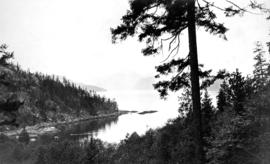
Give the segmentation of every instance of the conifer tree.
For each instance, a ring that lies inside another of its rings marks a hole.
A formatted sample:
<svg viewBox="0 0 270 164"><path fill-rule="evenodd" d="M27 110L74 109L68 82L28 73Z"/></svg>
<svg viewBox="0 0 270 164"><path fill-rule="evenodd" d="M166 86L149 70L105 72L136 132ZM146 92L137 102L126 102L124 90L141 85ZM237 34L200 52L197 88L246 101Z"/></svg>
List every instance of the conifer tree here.
<svg viewBox="0 0 270 164"><path fill-rule="evenodd" d="M163 42L168 41L168 45L170 52L167 58L170 59L172 54L177 55L180 45L180 36L184 30L188 29L189 47L189 55L180 57L165 64L163 68L163 72L158 72L162 75L167 75L173 73L170 80L161 81L154 86L161 94L161 96L167 96L167 90L177 91L185 86L189 87L189 79L191 83L193 109L192 111L194 134L194 140L196 148L194 161L199 164L203 162L202 157L201 117L201 113L199 76L204 74L199 72L197 54L196 31L196 25L204 28L209 32L213 34L218 35L226 39L225 34L227 29L223 24L216 21L216 14L214 13L212 8L218 9L224 12L225 16L229 17L238 14L242 14L247 11L231 1L225 1L229 4L228 7L218 7L212 2L205 0L201 1L189 0L130 0L130 9L122 18L122 24L112 30L111 28L113 44L118 40L124 40L129 36L137 35L139 40L140 41L146 41L146 47L141 51L145 55L152 55L161 52L163 48ZM190 66L190 74L185 71L188 66ZM172 68L177 67L176 75Z"/></svg>
<svg viewBox="0 0 270 164"><path fill-rule="evenodd" d="M8 60L12 59L14 57L14 53L12 52L8 52L7 50L8 46L6 44L2 44L1 46L0 44L0 56L1 54L0 61L0 65L6 66L7 64L8 66Z"/></svg>
<svg viewBox="0 0 270 164"><path fill-rule="evenodd" d="M183 90L183 92L179 98L180 104L179 108L178 109L179 112L182 117L186 117L190 110L191 112L192 108L192 105L191 92L190 88L185 87Z"/></svg>
<svg viewBox="0 0 270 164"><path fill-rule="evenodd" d="M236 113L240 114L245 111L244 110L243 103L247 96L246 93L246 89L245 91L246 84L245 79L239 71L240 70L236 69L236 72L233 72L229 80L230 93L229 93L231 101L232 99L233 108Z"/></svg>
<svg viewBox="0 0 270 164"><path fill-rule="evenodd" d="M254 66L254 70L253 72L254 78L254 82L253 86L255 90L255 92L259 92L260 90L264 88L268 79L268 71L269 63L267 63L264 54L265 56L265 51L263 50L263 46L261 42L257 42L256 45L256 47L253 52L257 55L254 58L254 59L256 62Z"/></svg>
<svg viewBox="0 0 270 164"><path fill-rule="evenodd" d="M210 123L213 118L214 112L214 106L212 104L212 99L211 99L207 90L205 90L204 93L204 95L202 99L202 109L201 107L202 113L202 120L203 132L203 136L206 137L210 136L211 128L211 127Z"/></svg>
<svg viewBox="0 0 270 164"><path fill-rule="evenodd" d="M223 80L223 82L220 86L220 87L217 97L217 109L222 112L224 111L224 107L229 105L230 104L230 100L229 93L230 92L229 87L226 81L227 80Z"/></svg>

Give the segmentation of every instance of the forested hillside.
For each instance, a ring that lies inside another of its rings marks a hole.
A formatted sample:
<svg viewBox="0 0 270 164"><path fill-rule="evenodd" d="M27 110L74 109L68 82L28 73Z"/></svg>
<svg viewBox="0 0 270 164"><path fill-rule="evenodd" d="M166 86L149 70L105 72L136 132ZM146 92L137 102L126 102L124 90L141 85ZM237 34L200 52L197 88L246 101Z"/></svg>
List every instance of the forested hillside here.
<svg viewBox="0 0 270 164"><path fill-rule="evenodd" d="M255 55L255 61L253 74L248 76L243 76L240 70L228 73L221 84L217 97L217 107L214 106L207 90L201 90L202 96L201 104L202 114L202 128L204 155L203 163L212 164L243 164L263 164L270 163L270 110L270 63L266 59L262 44L258 43L254 51ZM90 163L105 164L110 163L120 164L133 163L162 164L166 163L173 164L181 163L186 164L195 164L194 157L194 150L196 142L192 139L192 128L194 128L191 123L192 119L190 112L192 110L190 88L186 88L182 96L179 108L179 117L173 120L168 121L167 125L161 128L153 130L148 130L144 135L140 136L136 133L129 135L117 145L113 144L104 144L101 140L92 139L83 146L79 146L76 142L56 141L52 138L48 142L35 145L18 143L18 141L8 139L3 136L0 137L0 145L5 151L2 158L15 163L20 163L23 161L29 163L45 164L50 163L68 163L73 164Z"/></svg>
<svg viewBox="0 0 270 164"><path fill-rule="evenodd" d="M1 116L2 124L11 124L19 126L33 125L42 122L63 121L67 121L75 118L114 112L118 110L116 102L110 99L100 96L93 91L87 91L75 84L64 78L60 81L58 77L46 75L39 73L33 73L21 69L20 66L12 64L9 60L13 57L13 53L6 52L6 46L2 45L0 50L1 54L0 73L0 103L4 106L11 106L4 111L2 109ZM12 109L15 107L9 104L16 104L20 104L17 109Z"/></svg>

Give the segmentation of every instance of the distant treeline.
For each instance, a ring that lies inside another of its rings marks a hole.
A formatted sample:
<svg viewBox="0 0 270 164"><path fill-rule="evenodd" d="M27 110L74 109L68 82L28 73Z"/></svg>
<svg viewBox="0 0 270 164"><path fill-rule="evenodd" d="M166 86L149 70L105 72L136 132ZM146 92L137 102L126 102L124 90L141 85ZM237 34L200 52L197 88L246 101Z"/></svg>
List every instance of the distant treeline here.
<svg viewBox="0 0 270 164"><path fill-rule="evenodd" d="M80 116L85 114L88 115L95 115L103 113L109 113L118 110L117 104L115 101L108 98L102 97L93 91L86 91L86 90L64 78L61 82L58 77L46 75L39 73L32 73L24 71L20 69L16 69L16 72L20 78L25 79L21 86L19 85L20 88L25 88L26 92L28 90L30 94L30 99L40 111L40 113L45 122L48 118L48 112L53 112L55 116L59 113L76 114L74 115Z"/></svg>
<svg viewBox="0 0 270 164"><path fill-rule="evenodd" d="M111 113L118 110L117 103L113 100L100 96L94 91L87 91L74 83L64 78L60 80L57 76L45 75L41 73L33 73L21 69L19 65L15 65L6 61L6 59L0 65L0 90L1 92L0 97L1 103L8 101L22 101L25 103L19 108L18 119L19 126L30 125L42 122L55 121L63 121L73 119L79 117L86 117L92 115Z"/></svg>

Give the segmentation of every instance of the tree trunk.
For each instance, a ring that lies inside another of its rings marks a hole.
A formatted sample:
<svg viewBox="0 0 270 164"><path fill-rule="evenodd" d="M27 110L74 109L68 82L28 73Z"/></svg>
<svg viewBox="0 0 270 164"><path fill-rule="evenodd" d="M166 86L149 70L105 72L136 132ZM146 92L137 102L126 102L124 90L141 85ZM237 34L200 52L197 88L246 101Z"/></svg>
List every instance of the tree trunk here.
<svg viewBox="0 0 270 164"><path fill-rule="evenodd" d="M192 127L194 136L194 140L196 145L195 152L195 163L198 164L202 164L203 162L203 146L201 128L201 114L200 93L199 76L198 67L197 46L196 39L196 35L195 14L195 0L188 0L188 29L189 45L191 76L191 81L192 101L193 108L192 115L193 119L192 117L193 122Z"/></svg>

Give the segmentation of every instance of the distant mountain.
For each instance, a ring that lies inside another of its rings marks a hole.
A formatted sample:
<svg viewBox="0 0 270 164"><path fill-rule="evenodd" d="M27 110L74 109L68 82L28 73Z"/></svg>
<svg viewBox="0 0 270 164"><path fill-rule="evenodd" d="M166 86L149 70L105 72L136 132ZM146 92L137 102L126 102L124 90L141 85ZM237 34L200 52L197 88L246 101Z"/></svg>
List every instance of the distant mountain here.
<svg viewBox="0 0 270 164"><path fill-rule="evenodd" d="M80 87L85 90L90 91L100 92L104 92L108 90L105 89L94 85L89 85L81 83L75 83L79 86L77 87Z"/></svg>
<svg viewBox="0 0 270 164"><path fill-rule="evenodd" d="M81 87L83 89L87 91L103 92L107 91L107 90L101 87L93 85L86 84L79 82L75 82L71 80L66 78L67 77L61 76L56 75L56 78L57 76L62 83L63 81L63 79L67 79L67 80L72 82L72 83L76 84L77 87Z"/></svg>
<svg viewBox="0 0 270 164"><path fill-rule="evenodd" d="M121 72L123 73L112 74L112 75L107 77L98 83L100 85L110 89L111 90L153 90L153 85L152 85L155 81L154 77L150 75L151 76L143 75L133 72Z"/></svg>

